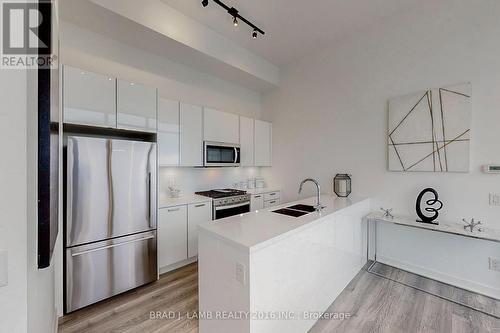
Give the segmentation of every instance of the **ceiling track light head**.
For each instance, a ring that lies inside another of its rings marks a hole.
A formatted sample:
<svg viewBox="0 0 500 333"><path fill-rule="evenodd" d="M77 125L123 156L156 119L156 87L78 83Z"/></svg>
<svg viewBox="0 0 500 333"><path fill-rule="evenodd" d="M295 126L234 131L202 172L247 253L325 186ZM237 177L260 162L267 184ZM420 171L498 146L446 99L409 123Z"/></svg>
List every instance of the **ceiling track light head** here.
<svg viewBox="0 0 500 333"><path fill-rule="evenodd" d="M238 18L239 12L236 8L232 7L228 9L227 12L232 16L236 18L237 16Z"/></svg>
<svg viewBox="0 0 500 333"><path fill-rule="evenodd" d="M252 37L253 39L257 39L258 36L257 31L255 28L252 33Z"/></svg>
<svg viewBox="0 0 500 333"><path fill-rule="evenodd" d="M201 2L203 7L207 7L208 5L208 0L204 0Z"/></svg>
<svg viewBox="0 0 500 333"><path fill-rule="evenodd" d="M236 16L235 18L234 16L233 20L233 24L236 28L237 27L239 23Z"/></svg>

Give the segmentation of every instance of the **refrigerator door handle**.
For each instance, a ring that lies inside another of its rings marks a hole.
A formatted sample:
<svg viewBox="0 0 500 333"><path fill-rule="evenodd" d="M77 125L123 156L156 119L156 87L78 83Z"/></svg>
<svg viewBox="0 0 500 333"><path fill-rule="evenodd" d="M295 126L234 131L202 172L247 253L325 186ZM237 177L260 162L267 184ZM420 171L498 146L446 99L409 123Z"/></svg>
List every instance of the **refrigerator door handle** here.
<svg viewBox="0 0 500 333"><path fill-rule="evenodd" d="M148 172L148 213L149 227L151 228L155 227L152 224L151 206L152 202L151 197L152 197L151 188L151 172Z"/></svg>
<svg viewBox="0 0 500 333"><path fill-rule="evenodd" d="M81 255L90 253L107 249L114 248L120 246L138 242L148 240L156 237L153 235L150 236L144 237L142 238L124 242L116 244L106 246L80 252L74 253L71 254L72 257L80 256Z"/></svg>

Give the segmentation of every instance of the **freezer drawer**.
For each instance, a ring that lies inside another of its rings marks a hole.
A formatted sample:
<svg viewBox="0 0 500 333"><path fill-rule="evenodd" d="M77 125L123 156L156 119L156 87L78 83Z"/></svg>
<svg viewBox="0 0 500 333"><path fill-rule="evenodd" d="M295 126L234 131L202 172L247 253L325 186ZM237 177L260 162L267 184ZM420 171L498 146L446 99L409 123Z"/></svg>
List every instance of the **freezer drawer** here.
<svg viewBox="0 0 500 333"><path fill-rule="evenodd" d="M68 313L115 295L153 281L157 279L157 247L156 231L142 233L72 248L67 248L65 252L66 270L66 286L65 309Z"/></svg>

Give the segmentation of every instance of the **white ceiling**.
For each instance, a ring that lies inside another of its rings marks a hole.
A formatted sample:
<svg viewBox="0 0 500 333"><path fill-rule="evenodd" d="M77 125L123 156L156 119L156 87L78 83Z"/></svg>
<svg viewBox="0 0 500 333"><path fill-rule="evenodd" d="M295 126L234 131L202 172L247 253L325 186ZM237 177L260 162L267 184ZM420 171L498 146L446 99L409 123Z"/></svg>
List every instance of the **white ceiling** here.
<svg viewBox="0 0 500 333"><path fill-rule="evenodd" d="M241 23L237 28L233 27L231 17L219 6L209 0L209 6L205 8L201 5L201 0L161 0L165 3L200 22L244 47L268 60L276 65L285 65L302 57L312 51L322 47L325 43L341 39L376 23L385 17L389 16L412 5L417 5L421 2L417 0L272 0L221 0L229 6L233 6L239 10L240 14L261 28L266 32L266 36L255 40L251 38L251 28Z"/></svg>

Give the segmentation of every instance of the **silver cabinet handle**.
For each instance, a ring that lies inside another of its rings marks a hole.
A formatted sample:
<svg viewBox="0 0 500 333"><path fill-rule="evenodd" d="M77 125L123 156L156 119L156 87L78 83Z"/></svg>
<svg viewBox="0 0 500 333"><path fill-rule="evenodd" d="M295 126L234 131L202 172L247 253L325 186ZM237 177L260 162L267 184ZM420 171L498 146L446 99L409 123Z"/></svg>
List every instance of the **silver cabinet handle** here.
<svg viewBox="0 0 500 333"><path fill-rule="evenodd" d="M80 256L81 255L103 250L113 248L120 246L138 242L147 240L152 239L156 236L151 235L146 237L134 240L124 242L117 244L110 245L94 249L84 251L75 253L72 253L72 257Z"/></svg>
<svg viewBox="0 0 500 333"><path fill-rule="evenodd" d="M272 196L276 195L276 193L269 193L270 196Z"/></svg>
<svg viewBox="0 0 500 333"><path fill-rule="evenodd" d="M197 208L206 206L206 204L205 204L199 204L194 206Z"/></svg>
<svg viewBox="0 0 500 333"><path fill-rule="evenodd" d="M254 196L254 198L261 198L261 195L257 195L259 196Z"/></svg>
<svg viewBox="0 0 500 333"><path fill-rule="evenodd" d="M174 209L169 209L166 211L171 212L175 212L180 210L180 208L172 208Z"/></svg>
<svg viewBox="0 0 500 333"><path fill-rule="evenodd" d="M272 204L276 203L276 201L271 201L268 203Z"/></svg>
<svg viewBox="0 0 500 333"><path fill-rule="evenodd" d="M238 150L235 146L234 150L235 152L235 158L234 163L237 163L238 157Z"/></svg>

